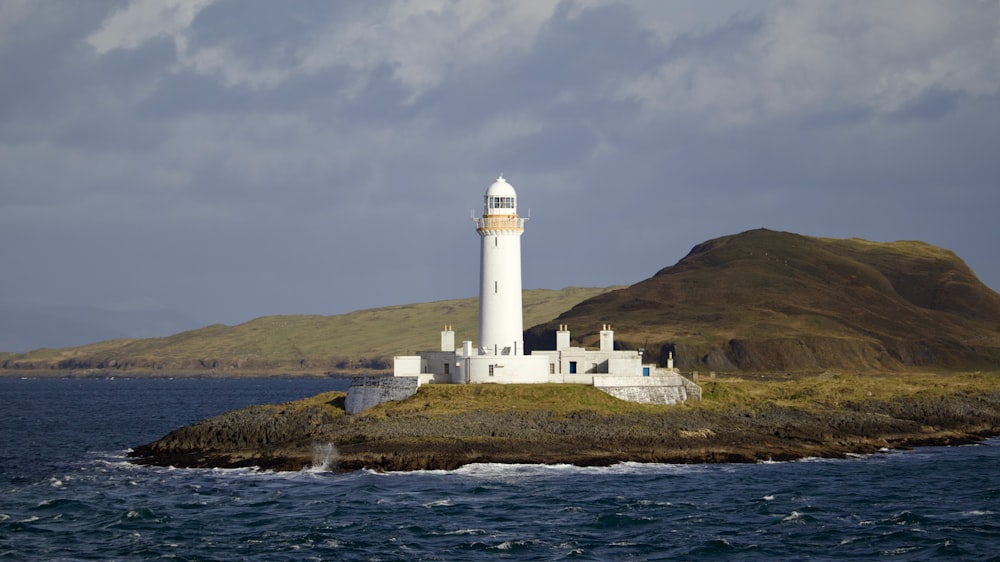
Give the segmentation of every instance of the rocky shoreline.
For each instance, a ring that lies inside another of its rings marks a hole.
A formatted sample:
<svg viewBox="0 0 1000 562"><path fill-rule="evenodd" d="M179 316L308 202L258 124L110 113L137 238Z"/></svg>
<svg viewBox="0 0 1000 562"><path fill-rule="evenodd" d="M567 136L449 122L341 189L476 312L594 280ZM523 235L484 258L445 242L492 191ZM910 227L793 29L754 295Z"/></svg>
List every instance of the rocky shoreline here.
<svg viewBox="0 0 1000 562"><path fill-rule="evenodd" d="M365 469L388 471L454 469L469 463L534 463L603 466L627 461L670 463L738 463L793 460L809 457L836 458L925 445L959 445L1000 435L1000 393L967 390L939 395L853 401L832 406L807 401L790 404L767 401L741 406L664 408L654 411L609 414L583 410L561 413L542 409L499 411L476 409L429 413L416 409L375 408L375 412L349 416L343 413L344 394L335 392L279 406L254 406L229 412L177 430L152 443L135 448L130 455L137 464L197 468L229 468L253 466L268 470L293 471L314 467L343 472Z"/></svg>

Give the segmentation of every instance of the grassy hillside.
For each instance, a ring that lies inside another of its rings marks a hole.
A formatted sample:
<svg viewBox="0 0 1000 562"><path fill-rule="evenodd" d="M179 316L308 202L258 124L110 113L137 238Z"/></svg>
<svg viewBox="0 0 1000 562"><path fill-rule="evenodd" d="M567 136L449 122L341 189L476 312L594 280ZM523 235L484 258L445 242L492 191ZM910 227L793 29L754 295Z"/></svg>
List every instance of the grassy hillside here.
<svg viewBox="0 0 1000 562"><path fill-rule="evenodd" d="M966 264L950 251L917 241L878 243L857 239L826 239L760 229L698 244L682 261L637 284L587 300L553 320L528 331L525 347L536 348L550 340L557 324L569 324L576 342L595 347L601 323L612 322L618 342L627 347L644 348L656 360L673 352L681 368L711 370L805 371L832 368L880 370L919 366L994 369L1000 367L1000 296L980 282Z"/></svg>
<svg viewBox="0 0 1000 562"><path fill-rule="evenodd" d="M119 369L141 371L157 370L171 372L217 370L316 372L391 368L391 356L440 348L440 331L445 324L452 325L458 341L477 338L478 298L460 299L364 310L333 316L277 316L263 317L237 326L215 325L162 338L113 340L74 348L37 350L22 354L6 354L0 358L0 366L8 370L52 370ZM547 321L581 301L612 289L571 287L560 290L524 290L524 321L526 325Z"/></svg>
<svg viewBox="0 0 1000 562"><path fill-rule="evenodd" d="M646 360L663 363L670 352L684 371L820 372L829 369L867 372L919 368L981 370L1000 370L1000 296L980 282L964 262L950 251L917 241L879 243L856 239L826 239L760 229L708 241L693 248L685 258L632 287L525 291L523 299L526 349L552 349L556 326L567 323L577 344L597 348L601 324L612 323L618 347L646 350ZM119 369L166 371L317 372L391 368L391 356L439 348L439 331L446 323L454 326L457 341L477 339L477 298L472 298L358 311L338 316L268 316L235 327L215 325L165 338L109 341L77 348L1 355L0 366L8 371L32 369L52 370Z"/></svg>

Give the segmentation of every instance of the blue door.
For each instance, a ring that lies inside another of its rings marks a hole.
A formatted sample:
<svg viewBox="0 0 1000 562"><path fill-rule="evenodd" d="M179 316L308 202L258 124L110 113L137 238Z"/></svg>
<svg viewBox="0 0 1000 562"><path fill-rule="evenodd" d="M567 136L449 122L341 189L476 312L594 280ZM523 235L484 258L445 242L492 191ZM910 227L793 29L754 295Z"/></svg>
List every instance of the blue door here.
<svg viewBox="0 0 1000 562"><path fill-rule="evenodd" d="M575 361L570 361L569 364L569 373L572 374L576 374L577 372L577 362Z"/></svg>
<svg viewBox="0 0 1000 562"><path fill-rule="evenodd" d="M648 367L643 367L643 376L650 376L650 368Z"/></svg>

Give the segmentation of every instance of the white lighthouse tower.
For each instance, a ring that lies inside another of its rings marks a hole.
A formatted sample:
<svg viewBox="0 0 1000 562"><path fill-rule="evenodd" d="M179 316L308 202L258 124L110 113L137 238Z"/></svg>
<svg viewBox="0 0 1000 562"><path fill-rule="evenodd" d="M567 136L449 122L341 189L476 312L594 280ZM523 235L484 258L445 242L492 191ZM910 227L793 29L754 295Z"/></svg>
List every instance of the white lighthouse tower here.
<svg viewBox="0 0 1000 562"><path fill-rule="evenodd" d="M479 322L479 355L505 356L519 356L524 354L523 334L520 238L524 230L524 219L517 215L517 198L515 190L501 175L486 191L484 198L484 209L482 217L474 218L481 240Z"/></svg>

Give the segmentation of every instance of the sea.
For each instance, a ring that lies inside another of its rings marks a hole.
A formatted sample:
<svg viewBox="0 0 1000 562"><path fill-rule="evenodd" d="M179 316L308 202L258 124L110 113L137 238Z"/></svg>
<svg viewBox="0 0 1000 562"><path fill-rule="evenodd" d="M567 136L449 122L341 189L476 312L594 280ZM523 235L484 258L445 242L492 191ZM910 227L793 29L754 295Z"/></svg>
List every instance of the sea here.
<svg viewBox="0 0 1000 562"><path fill-rule="evenodd" d="M314 468L298 472L142 467L128 462L127 451L191 422L246 405L288 401L347 386L339 379L30 379L0 378L0 560L716 560L720 559L887 560L1000 560L1000 439L974 445L890 451L847 459L754 464L621 464L596 469L569 466L477 464L450 471L334 473L323 469L336 464L335 446L318 446Z"/></svg>

